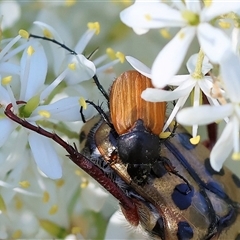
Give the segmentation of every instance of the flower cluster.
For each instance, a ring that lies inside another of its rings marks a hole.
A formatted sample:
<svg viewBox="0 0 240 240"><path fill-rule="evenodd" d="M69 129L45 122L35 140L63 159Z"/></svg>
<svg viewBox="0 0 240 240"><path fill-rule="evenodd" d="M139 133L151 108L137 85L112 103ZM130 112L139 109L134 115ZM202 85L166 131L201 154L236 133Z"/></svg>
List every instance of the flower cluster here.
<svg viewBox="0 0 240 240"><path fill-rule="evenodd" d="M14 114L34 126L42 126L50 131L55 131L65 139L79 139L75 129L80 129L81 119L80 110L83 98L93 99L98 97L97 88L90 80L97 74L104 74L106 78L113 79L112 71L108 77L106 73L115 64L123 61L124 57L120 52L115 53L112 49L108 48L106 54L93 60L83 54L87 45L94 35L99 33L100 27L98 22L88 23L88 29L82 36L73 50L68 49L59 35L52 27L42 22L37 21L33 24L42 30L41 36L49 41L53 41L62 46L61 48L52 42L46 46L44 41L24 30L20 30L18 35L12 39L2 40L2 50L0 54L0 130L1 134L0 145L1 149L0 160L2 164L0 173L1 177L0 184L1 188L0 201L0 239L10 238L33 237L47 238L51 236L62 238L71 233L78 237L93 237L102 230L96 228L91 236L87 231L89 227L86 220L77 218L87 211L99 212L103 206L108 195L96 185L89 181L87 176L81 172L68 161L64 161L64 150L56 147L51 140L25 128L20 126L4 115L4 110L9 107ZM52 66L53 72L57 76L50 81L46 77L50 72L49 58L54 58ZM94 113L93 109L89 108L84 112L85 118L90 118ZM86 203L80 206L75 203L79 201ZM80 228L80 220L86 227ZM13 225L13 221L19 223Z"/></svg>
<svg viewBox="0 0 240 240"><path fill-rule="evenodd" d="M138 34L143 34L152 29L160 28L163 36L169 37L169 29L173 27L179 27L180 29L175 36L159 53L154 61L151 70L142 63L133 57L128 56L127 59L131 65L144 75L151 78L155 88L145 90L142 94L142 98L148 101L156 102L176 100L176 104L165 125L163 130L165 130L177 114L177 121L182 124L187 125L192 125L192 143L198 143L200 139L197 133L198 125L202 125L212 123L224 119L227 124L221 136L211 151L210 161L213 168L218 172L229 155L233 150L232 159L240 159L239 140L239 132L240 116L239 105L240 101L239 96L240 85L239 76L240 67L239 50L239 19L240 1L229 2L228 4L213 0L211 1L186 1L182 2L171 1L168 3L160 3L160 1L156 1L149 3L136 0L134 4L124 10L120 14L121 20ZM198 55L193 55L187 63L188 75L176 75L195 36L196 35L200 48ZM190 94L192 98L192 107L182 109ZM173 86L173 91L167 91L163 89L167 85ZM207 99L208 105L202 105L203 98Z"/></svg>

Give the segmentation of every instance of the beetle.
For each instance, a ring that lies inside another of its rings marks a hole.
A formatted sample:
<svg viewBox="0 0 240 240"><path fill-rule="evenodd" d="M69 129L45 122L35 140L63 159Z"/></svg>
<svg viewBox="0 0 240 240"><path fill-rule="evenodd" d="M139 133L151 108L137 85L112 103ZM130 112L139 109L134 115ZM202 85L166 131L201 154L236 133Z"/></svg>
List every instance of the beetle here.
<svg viewBox="0 0 240 240"><path fill-rule="evenodd" d="M191 136L179 125L172 137L162 140L158 136L162 128L165 118L165 102L154 106L141 99L141 92L152 84L150 80L135 71L128 71L118 77L111 88L109 102L110 111L107 115L100 111L99 112L104 118L98 117L88 121L81 131L80 138L82 153L98 166L105 165L111 168L105 174L111 171L122 180L124 184L115 179L116 184L121 187L127 196L131 198L137 209L139 219L132 221L130 212L122 208L123 213L132 226L138 224L154 239L240 239L240 233L239 227L240 221L240 180L230 171L225 167L219 172L215 172L211 167L209 161L210 151L201 144L192 145L189 140ZM87 102L93 105L90 101Z"/></svg>

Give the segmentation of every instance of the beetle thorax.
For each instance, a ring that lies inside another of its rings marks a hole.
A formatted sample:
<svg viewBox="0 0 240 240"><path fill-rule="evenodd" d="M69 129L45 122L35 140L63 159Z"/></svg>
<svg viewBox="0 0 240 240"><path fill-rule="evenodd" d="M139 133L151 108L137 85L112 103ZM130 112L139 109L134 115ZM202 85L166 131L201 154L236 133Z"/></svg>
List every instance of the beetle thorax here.
<svg viewBox="0 0 240 240"><path fill-rule="evenodd" d="M120 136L119 135L118 144L118 152L121 159L124 163L137 164L147 164L152 163L159 157L160 147L160 140L158 136L149 132L144 126L142 120L137 120L133 128L127 133Z"/></svg>

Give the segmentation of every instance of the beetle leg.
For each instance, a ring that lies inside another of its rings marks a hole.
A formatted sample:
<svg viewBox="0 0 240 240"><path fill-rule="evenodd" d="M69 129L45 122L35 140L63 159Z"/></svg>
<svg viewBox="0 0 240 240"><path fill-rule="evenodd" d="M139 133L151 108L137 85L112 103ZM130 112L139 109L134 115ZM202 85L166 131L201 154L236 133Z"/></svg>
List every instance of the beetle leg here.
<svg viewBox="0 0 240 240"><path fill-rule="evenodd" d="M171 163L169 159L165 157L161 157L160 160L163 165L165 169L169 174L171 173L175 175L181 179L187 184L188 188L185 192L182 193L188 195L192 190L191 187L189 183L183 176L178 173L178 171L176 171L174 166Z"/></svg>
<svg viewBox="0 0 240 240"><path fill-rule="evenodd" d="M6 108L4 112L6 116L15 122L30 130L37 132L37 133L53 140L67 151L69 155L68 156L73 162L83 170L92 177L103 187L117 199L120 201L121 205L125 211L130 211L133 216L132 219L138 219L138 215L136 207L131 198L127 196L125 192L124 192L118 187L116 183L111 180L102 170L82 154L77 151L76 145L72 146L66 142L60 137L56 133L52 133L38 126L33 125L25 120L20 118L12 112L12 104L10 103ZM22 101L18 101L17 104L21 104L26 103Z"/></svg>

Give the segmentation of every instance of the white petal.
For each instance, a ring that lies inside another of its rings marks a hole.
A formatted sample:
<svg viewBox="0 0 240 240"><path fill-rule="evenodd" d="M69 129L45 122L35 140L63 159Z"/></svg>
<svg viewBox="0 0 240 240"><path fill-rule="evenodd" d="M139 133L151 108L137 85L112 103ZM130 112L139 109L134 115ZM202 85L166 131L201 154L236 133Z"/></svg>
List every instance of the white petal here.
<svg viewBox="0 0 240 240"><path fill-rule="evenodd" d="M196 84L194 90L193 106L194 108L198 106L199 106L200 94L200 88L198 84Z"/></svg>
<svg viewBox="0 0 240 240"><path fill-rule="evenodd" d="M153 64L152 69L152 82L155 87L161 88L169 84L169 80L176 74L180 67L182 63L189 46L194 36L195 32L195 28L193 27L188 27L179 31L177 35L166 45L158 55Z"/></svg>
<svg viewBox="0 0 240 240"><path fill-rule="evenodd" d="M7 90L0 84L0 104L4 106L10 103L11 101L11 99Z"/></svg>
<svg viewBox="0 0 240 240"><path fill-rule="evenodd" d="M239 79L240 73L240 58L230 51L227 55L226 53L220 64L221 69L220 70L221 75L224 83L224 88L228 97L230 98L232 102L240 102L240 83Z"/></svg>
<svg viewBox="0 0 240 240"><path fill-rule="evenodd" d="M99 212L102 208L105 202L109 196L109 194L97 185L91 182L89 182L88 186L84 189L84 193L81 197L82 204L88 209L90 209L96 212Z"/></svg>
<svg viewBox="0 0 240 240"><path fill-rule="evenodd" d="M234 52L238 55L239 55L240 45L240 29L238 27L234 27L232 31L232 37L231 35L232 43L232 47Z"/></svg>
<svg viewBox="0 0 240 240"><path fill-rule="evenodd" d="M225 56L228 51L231 51L231 42L230 40L223 31L214 27L207 23L202 23L198 26L198 30L197 32L198 38L200 45L204 52L210 60L214 63L219 63Z"/></svg>
<svg viewBox="0 0 240 240"><path fill-rule="evenodd" d="M234 126L232 122L230 121L226 126L221 135L221 136L213 148L210 155L210 161L212 168L216 171L220 171L225 160L226 160L233 148L233 140L232 135L234 128Z"/></svg>
<svg viewBox="0 0 240 240"><path fill-rule="evenodd" d="M66 54L69 55L69 52L65 51L67 50L54 43L50 44L45 41L41 41L43 45L49 60L48 64L49 64L48 68L49 66L53 66L54 72L55 74L59 74L60 69L61 69L64 58L66 58ZM67 31L64 30L65 32L62 31L61 34L65 37L64 41L55 29L49 25L45 23L39 21L35 21L34 24L41 28L43 32L47 30L51 33L53 39L61 43L64 43L66 40ZM57 21L57 19L52 19L52 21ZM40 35L43 35L43 33L40 33Z"/></svg>
<svg viewBox="0 0 240 240"><path fill-rule="evenodd" d="M123 214L118 211L111 216L109 223L107 227L105 237L104 239L109 240L132 239L130 240L139 239L143 239L143 235L141 235L136 231L134 231L134 228L130 228L128 224L127 225L126 220L123 215Z"/></svg>
<svg viewBox="0 0 240 240"><path fill-rule="evenodd" d="M32 114L33 116L38 115L38 112L41 111L46 111L50 112L51 115L50 118L53 119L61 121L77 121L81 120L80 110L79 97L69 97L62 99L55 102L51 104L47 105L43 105L36 108Z"/></svg>
<svg viewBox="0 0 240 240"><path fill-rule="evenodd" d="M40 170L50 178L55 179L61 178L62 174L62 169L60 164L59 159L54 149L50 140L32 131L29 135L29 144L33 154L34 158L35 161Z"/></svg>
<svg viewBox="0 0 240 240"><path fill-rule="evenodd" d="M34 21L33 24L34 24L42 29L43 32L47 30L46 29L52 34L52 38L56 40L56 41L63 42L62 38L60 36L56 30L51 26L47 24L40 21Z"/></svg>
<svg viewBox="0 0 240 240"><path fill-rule="evenodd" d="M176 86L180 86L181 85L186 81L188 81L191 76L188 74L186 75L176 75L171 78L168 83L168 85Z"/></svg>
<svg viewBox="0 0 240 240"><path fill-rule="evenodd" d="M41 92L40 97L40 101L42 101L46 100L52 91L63 81L66 76L68 71L71 71L68 68L66 69L54 80L53 80L51 84L47 85L45 89Z"/></svg>
<svg viewBox="0 0 240 240"><path fill-rule="evenodd" d="M139 35L145 34L146 33L150 30L148 29L142 28L138 28L137 27L133 28L134 32Z"/></svg>
<svg viewBox="0 0 240 240"><path fill-rule="evenodd" d="M212 0L210 6L206 7L202 10L201 16L201 20L204 21L209 21L218 16L229 13L232 11L236 13L240 8L240 2L238 1L228 1L228 2L216 0Z"/></svg>
<svg viewBox="0 0 240 240"><path fill-rule="evenodd" d="M201 11L201 4L199 0L193 0L195 1L189 0L185 0L185 2L187 9L195 13L200 13Z"/></svg>
<svg viewBox="0 0 240 240"><path fill-rule="evenodd" d="M28 55L27 50L28 49L25 50L21 59L21 90L20 99L23 100L28 100L34 95L40 91L43 88L47 72L47 60L43 47L37 42L36 41L32 47L34 48L34 53L30 56Z"/></svg>
<svg viewBox="0 0 240 240"><path fill-rule="evenodd" d="M204 79L198 81L198 84L201 89L206 96L210 98L212 98L210 90L211 91L213 87L213 85L211 77L207 76L204 76Z"/></svg>
<svg viewBox="0 0 240 240"><path fill-rule="evenodd" d="M0 64L0 70L1 74L3 73L12 75L16 74L19 75L20 73L20 69L19 65L12 63L8 62L4 62Z"/></svg>
<svg viewBox="0 0 240 240"><path fill-rule="evenodd" d="M95 30L92 30L90 29L86 31L81 37L76 45L75 50L78 54L82 54L85 48L91 39L94 35L95 34Z"/></svg>
<svg viewBox="0 0 240 240"><path fill-rule="evenodd" d="M16 1L4 1L0 3L2 4L1 5L0 12L1 16L4 16L2 20L1 26L2 30L9 28L14 25L14 24L21 16L21 9L20 4ZM8 13L10 13L9 10L11 11L11 14Z"/></svg>
<svg viewBox="0 0 240 240"><path fill-rule="evenodd" d="M70 84L76 84L86 80L88 80L92 78L96 72L96 68L93 62L89 60L84 56L80 54L76 55L78 56L71 56L70 61L68 62L75 63L77 68L71 71L68 71L66 78L67 78L67 83Z"/></svg>
<svg viewBox="0 0 240 240"><path fill-rule="evenodd" d="M133 28L134 29L143 29L147 30L153 28L158 28L170 26L182 26L186 25L186 24L182 17L180 12L172 8L167 5L162 3L152 2L151 3L145 2L140 1L142 2L137 1L136 3L122 11L120 14L121 21L127 25L128 26Z"/></svg>
<svg viewBox="0 0 240 240"><path fill-rule="evenodd" d="M182 107L185 103L188 97L189 96L186 96L179 98L177 101L175 106L167 120L163 128L162 132L164 132L168 127L169 126L176 115L180 108L182 108Z"/></svg>
<svg viewBox="0 0 240 240"><path fill-rule="evenodd" d="M151 78L151 69L148 67L143 63L135 58L130 56L126 56L126 60L131 64L131 66L143 75L149 78Z"/></svg>
<svg viewBox="0 0 240 240"><path fill-rule="evenodd" d="M198 54L193 54L189 59L187 62L187 68L190 74L192 74L195 70L197 62ZM210 63L208 58L205 55L202 65L202 72L204 75L210 71L213 67L211 63Z"/></svg>
<svg viewBox="0 0 240 240"><path fill-rule="evenodd" d="M230 104L225 104L227 105L217 106L204 105L197 107L191 107L182 109L177 115L177 120L180 124L187 125L193 125L197 124L202 125L210 123L221 120L230 115L233 111L233 106Z"/></svg>
<svg viewBox="0 0 240 240"><path fill-rule="evenodd" d="M14 122L7 118L2 118L4 119L0 119L0 130L1 134L0 141L0 147L5 143L9 136L16 127L16 124Z"/></svg>
<svg viewBox="0 0 240 240"><path fill-rule="evenodd" d="M234 128L232 132L232 136L231 136L233 139L233 148L235 153L238 153L239 151L239 120L235 114L233 117L232 115L231 121L233 125L233 129Z"/></svg>
<svg viewBox="0 0 240 240"><path fill-rule="evenodd" d="M177 99L178 99L184 96L189 95L193 87L193 85L191 85L184 88L181 86L172 91L168 91L159 89L152 88L148 88L142 92L141 96L144 100L152 102L156 102L171 101Z"/></svg>

